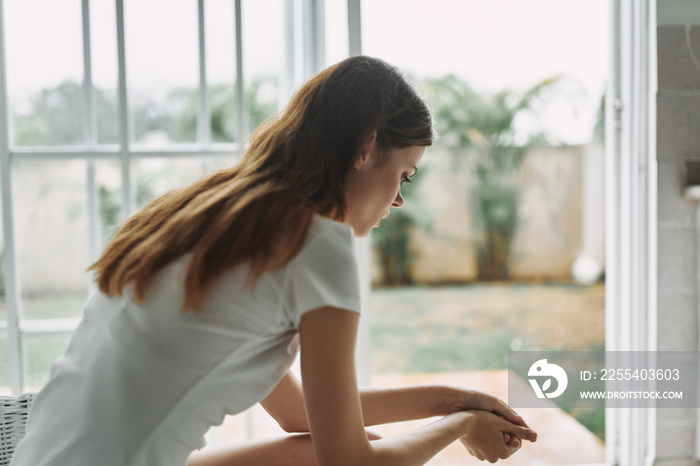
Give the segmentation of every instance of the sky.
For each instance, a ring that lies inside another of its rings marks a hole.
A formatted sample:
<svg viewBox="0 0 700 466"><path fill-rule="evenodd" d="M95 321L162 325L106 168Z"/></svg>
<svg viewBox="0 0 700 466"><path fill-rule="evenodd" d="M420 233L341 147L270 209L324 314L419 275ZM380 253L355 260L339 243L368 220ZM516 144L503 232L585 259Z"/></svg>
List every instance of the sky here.
<svg viewBox="0 0 700 466"><path fill-rule="evenodd" d="M597 104L604 90L608 63L608 0L365 0L362 5L363 35L363 53L380 57L418 77L438 76L449 73L459 74L478 90L491 92L503 89L525 89L546 78L561 74L573 75L588 95L591 108ZM82 33L79 0L5 0L8 83L10 94L27 95L67 79L80 80L82 76ZM172 87L197 85L196 0L125 0L127 73L131 87L156 92ZM284 14L283 0L243 0L244 68L248 74L282 73ZM207 71L210 81L232 82L234 76L233 13L231 0L206 0L207 43ZM117 90L115 6L113 0L92 0L91 4L93 81L101 88ZM326 18L327 55L330 62L343 58L347 46L345 16L346 0L326 0Z"/></svg>
<svg viewBox="0 0 700 466"><path fill-rule="evenodd" d="M492 91L504 88L528 86L547 77L563 73L575 74L591 92L601 93L607 75L608 43L608 0L372 0L363 2L363 19L366 23L363 36L364 49L366 53L384 57L419 75L435 75L454 73L467 77L476 87Z"/></svg>
<svg viewBox="0 0 700 466"><path fill-rule="evenodd" d="M490 93L504 90L525 90L548 78L563 75L567 77L559 87L562 98L553 100L538 114L554 139L571 144L589 142L605 86L608 72L608 0L372 0L363 2L363 52L383 58L417 77L433 77L453 73L463 78L476 90Z"/></svg>

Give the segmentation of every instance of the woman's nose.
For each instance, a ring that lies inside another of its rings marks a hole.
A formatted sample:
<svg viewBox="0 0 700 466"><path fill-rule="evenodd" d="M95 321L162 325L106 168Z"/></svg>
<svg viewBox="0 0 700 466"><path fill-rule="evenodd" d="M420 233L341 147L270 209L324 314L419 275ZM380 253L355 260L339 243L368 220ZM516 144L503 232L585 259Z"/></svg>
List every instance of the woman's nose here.
<svg viewBox="0 0 700 466"><path fill-rule="evenodd" d="M404 200L400 192L401 191L397 192L397 195L392 204L392 207L400 207L404 204Z"/></svg>

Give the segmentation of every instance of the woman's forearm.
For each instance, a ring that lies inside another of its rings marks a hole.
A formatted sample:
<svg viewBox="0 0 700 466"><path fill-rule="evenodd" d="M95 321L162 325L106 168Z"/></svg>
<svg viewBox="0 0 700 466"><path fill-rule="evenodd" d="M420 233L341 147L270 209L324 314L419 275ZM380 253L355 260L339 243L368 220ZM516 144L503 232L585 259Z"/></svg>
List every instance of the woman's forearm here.
<svg viewBox="0 0 700 466"><path fill-rule="evenodd" d="M437 453L454 441L459 439L470 454L481 460L492 462L509 457L517 451L522 444L520 440L514 443L507 439L515 438L536 441L537 434L528 428L516 425L493 413L482 410L466 410L450 414L419 429L403 434L372 442L373 462L356 464L399 465L419 465L424 464Z"/></svg>
<svg viewBox="0 0 700 466"><path fill-rule="evenodd" d="M422 465L426 463L434 456L450 444L464 436L467 430L465 424L470 422L471 413L466 411L449 415L437 420L418 429L408 432L377 440L371 442L374 457L372 462L367 464L387 466L396 465Z"/></svg>
<svg viewBox="0 0 700 466"><path fill-rule="evenodd" d="M370 426L440 416L448 414L457 396L457 390L445 386L432 385L428 386L422 386L395 388L367 388L361 389L360 394L364 421L366 426Z"/></svg>
<svg viewBox="0 0 700 466"><path fill-rule="evenodd" d="M479 409L494 412L519 425L525 426L524 422L514 417L516 415L506 405L482 393L439 385L420 386L393 388L361 388L360 395L364 426L372 426L440 416L467 409ZM301 383L293 374L288 373L280 382L274 391L261 403L265 408L280 424L286 432L308 432L309 428L304 405Z"/></svg>
<svg viewBox="0 0 700 466"><path fill-rule="evenodd" d="M503 401L491 395L478 391L440 385L427 385L401 388L377 389L364 389L360 391L364 421L367 426L440 416L466 410L479 410L493 413L518 426L528 427L524 420Z"/></svg>
<svg viewBox="0 0 700 466"><path fill-rule="evenodd" d="M448 414L456 401L459 391L445 386L432 385L426 386L395 388L367 388L361 389L360 396L365 426L372 426L390 423L426 418ZM265 408L280 424L288 432L308 432L308 423L305 414L301 383L289 372L283 378L273 392L261 403Z"/></svg>

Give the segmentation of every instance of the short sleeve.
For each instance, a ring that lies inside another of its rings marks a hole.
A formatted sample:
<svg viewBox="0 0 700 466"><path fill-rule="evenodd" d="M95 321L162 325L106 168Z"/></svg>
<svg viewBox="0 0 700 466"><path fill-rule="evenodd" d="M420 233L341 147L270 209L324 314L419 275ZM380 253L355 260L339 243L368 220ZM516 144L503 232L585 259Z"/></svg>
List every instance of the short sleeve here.
<svg viewBox="0 0 700 466"><path fill-rule="evenodd" d="M309 239L302 250L287 267L288 276L286 282L286 306L289 316L297 327L304 313L322 307L328 306L360 313L361 302L357 261L354 250L354 241L352 230L349 226L327 219L319 218L312 229Z"/></svg>

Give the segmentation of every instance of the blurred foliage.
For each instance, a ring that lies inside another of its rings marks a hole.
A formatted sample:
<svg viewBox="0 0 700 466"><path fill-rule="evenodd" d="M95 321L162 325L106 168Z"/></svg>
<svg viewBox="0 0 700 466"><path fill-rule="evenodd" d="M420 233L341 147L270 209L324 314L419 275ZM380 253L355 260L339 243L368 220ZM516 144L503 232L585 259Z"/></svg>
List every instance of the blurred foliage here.
<svg viewBox="0 0 700 466"><path fill-rule="evenodd" d="M29 98L22 112L13 111L12 128L14 135L13 141L15 145L20 146L32 145L36 146L55 145L68 145L79 144L83 142L82 127L82 89L78 82L66 81L51 89L44 89Z"/></svg>
<svg viewBox="0 0 700 466"><path fill-rule="evenodd" d="M576 419L579 422L602 440L605 441L605 408L593 408L577 411L575 410L571 413Z"/></svg>
<svg viewBox="0 0 700 466"><path fill-rule="evenodd" d="M411 178L411 182L402 184L401 192L404 199L404 205L399 209L393 208L389 217L383 220L380 227L372 230L371 239L382 274L379 284L383 286L394 286L409 285L413 283L411 267L415 259L415 253L411 248L411 231L414 226L430 232L431 219L429 211L421 203L417 192L420 182L426 171L425 166L421 166L420 170Z"/></svg>
<svg viewBox="0 0 700 466"><path fill-rule="evenodd" d="M53 88L44 89L12 107L12 126L13 146L83 145L83 97L81 85L75 81L66 81ZM165 143L191 142L196 140L199 105L199 93L197 89L177 88L169 90L163 100L156 102L148 96L130 95L130 117L132 140L137 141L148 139L149 135L158 134ZM237 98L232 84L212 84L208 89L211 137L213 142L237 142L236 108L235 103ZM245 130L250 131L278 110L278 79L274 76L260 76L249 80L244 90ZM116 94L96 87L93 94L98 142L102 144L117 144L119 140L118 100ZM102 229L101 233L103 244L107 243L114 233L120 219L122 190L100 185L97 192ZM149 177L137 177L135 188L135 205L143 205L155 195L152 186L159 174L154 174ZM0 274L0 295L4 292L3 280Z"/></svg>
<svg viewBox="0 0 700 466"><path fill-rule="evenodd" d="M453 162L458 173L463 173L470 186L471 213L476 229L474 233L477 261L478 279L484 281L505 280L509 279L509 264L514 236L519 223L518 208L520 189L517 177L519 168L526 154L531 148L548 143L543 129L535 124L537 106L552 95L552 90L561 78L555 77L543 81L521 93L505 90L495 94L478 93L462 79L452 74L444 77L429 79L424 82L428 100L433 110L437 131L440 136L439 145L448 148L453 155Z"/></svg>
<svg viewBox="0 0 700 466"><path fill-rule="evenodd" d="M44 89L12 108L12 124L13 146L25 146L75 145L83 143L83 98L81 85L74 81L66 81L53 88ZM198 89L176 88L168 91L160 102L134 92L130 96L130 118L132 139L139 142L152 133L164 133L167 142L176 143L196 141L199 100ZM245 131L249 132L278 110L278 79L274 76L262 76L249 79L244 90ZM234 86L227 84L215 84L208 87L208 95L211 118L210 125L213 142L236 142L236 96ZM116 94L96 87L93 95L99 143L116 144L119 140L118 100Z"/></svg>
<svg viewBox="0 0 700 466"><path fill-rule="evenodd" d="M116 227L120 222L121 205L120 200L121 194L119 190L110 189L105 186L99 186L98 191L99 210L101 219L101 235L102 245L108 244L116 231Z"/></svg>
<svg viewBox="0 0 700 466"><path fill-rule="evenodd" d="M244 88L245 130L250 133L268 118L278 111L278 79L274 76L253 77ZM211 118L210 127L212 142L233 142L238 140L235 136L236 126L235 104L237 97L233 86L226 84L209 85L208 95ZM183 101L183 115L172 123L171 133L184 140L196 140L199 97L198 91L190 89L179 89L172 93Z"/></svg>
<svg viewBox="0 0 700 466"><path fill-rule="evenodd" d="M605 109L606 103L606 96L604 94L600 101L600 102L596 116L595 126L593 131L594 139L604 145L605 139L605 135L606 113Z"/></svg>
<svg viewBox="0 0 700 466"><path fill-rule="evenodd" d="M522 92L505 90L495 94L478 93L464 80L454 75L448 75L443 77L426 79L421 84L432 109L439 138L435 146L446 148L453 154L453 169L463 177L470 187L470 215L476 228L473 234L477 259L478 281L508 280L513 240L519 224L518 207L520 196L518 173L524 157L534 147L550 144L543 126L537 115L544 103L559 95L557 86L563 79L558 76L543 81ZM406 206L391 215L373 235L383 275L381 281L383 285L403 285L412 283L410 267L415 258L410 246L410 230L417 226L424 228L429 222L417 225L417 221L424 219L428 209L413 209L414 199L407 198Z"/></svg>
<svg viewBox="0 0 700 466"><path fill-rule="evenodd" d="M372 240L382 272L381 286L390 286L409 285L413 283L410 267L414 257L410 249L410 228L416 224L411 215L402 210L394 210L390 216L382 222L381 228L372 231Z"/></svg>

